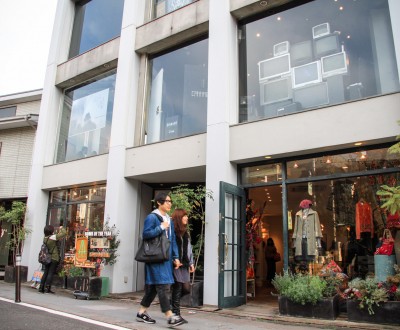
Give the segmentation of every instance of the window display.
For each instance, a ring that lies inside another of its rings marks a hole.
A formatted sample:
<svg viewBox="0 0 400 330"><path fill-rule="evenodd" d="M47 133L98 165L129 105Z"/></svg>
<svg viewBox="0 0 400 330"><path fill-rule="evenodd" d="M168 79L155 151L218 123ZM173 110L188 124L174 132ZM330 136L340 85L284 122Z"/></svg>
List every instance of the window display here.
<svg viewBox="0 0 400 330"><path fill-rule="evenodd" d="M251 98L252 102L240 103L239 122L269 118L295 112L399 91L400 87L392 25L396 26L396 18L389 14L390 3L386 0L368 1L350 1L339 9L336 1L317 0L279 12L273 11L272 15L261 18L248 19L239 26L241 37L239 41L239 101ZM292 84L289 92L284 81L291 80Z"/></svg>

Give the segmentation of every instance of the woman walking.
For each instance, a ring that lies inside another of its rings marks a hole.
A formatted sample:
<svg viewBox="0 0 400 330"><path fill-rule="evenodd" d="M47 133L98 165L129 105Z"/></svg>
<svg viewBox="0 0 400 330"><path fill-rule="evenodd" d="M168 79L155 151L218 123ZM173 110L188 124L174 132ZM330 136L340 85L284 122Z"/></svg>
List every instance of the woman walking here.
<svg viewBox="0 0 400 330"><path fill-rule="evenodd" d="M172 286L172 291L171 304L173 313L180 316L180 300L184 293L190 293L190 273L194 272L193 252L188 231L188 216L186 210L177 208L179 209L175 209L171 217L174 223L175 228L176 238L181 266L174 268L174 276L175 282ZM188 322L181 317L181 318L186 324Z"/></svg>

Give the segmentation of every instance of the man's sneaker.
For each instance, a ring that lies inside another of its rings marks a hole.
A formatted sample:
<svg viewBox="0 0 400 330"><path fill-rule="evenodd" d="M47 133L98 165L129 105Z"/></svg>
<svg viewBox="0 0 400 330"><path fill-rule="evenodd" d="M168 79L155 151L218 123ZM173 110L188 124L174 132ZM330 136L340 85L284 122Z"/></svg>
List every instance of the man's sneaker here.
<svg viewBox="0 0 400 330"><path fill-rule="evenodd" d="M172 328L176 327L185 323L185 321L180 315L176 315L174 314L168 319L168 323L167 321L169 327Z"/></svg>
<svg viewBox="0 0 400 330"><path fill-rule="evenodd" d="M153 324L157 322L149 316L146 312L145 312L141 314L137 313L136 320L139 322L143 322L149 324Z"/></svg>

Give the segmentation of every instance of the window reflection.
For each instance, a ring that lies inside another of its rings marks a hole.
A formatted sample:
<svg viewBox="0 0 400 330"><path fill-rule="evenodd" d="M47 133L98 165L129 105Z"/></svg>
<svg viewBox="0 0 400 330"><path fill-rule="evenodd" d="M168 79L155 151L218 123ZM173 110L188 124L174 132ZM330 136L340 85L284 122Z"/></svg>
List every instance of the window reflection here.
<svg viewBox="0 0 400 330"><path fill-rule="evenodd" d="M280 162L279 164L271 164L255 166L247 167L242 169L242 184L249 184L266 183L275 181L280 182L282 179L282 170Z"/></svg>
<svg viewBox="0 0 400 330"><path fill-rule="evenodd" d="M56 162L60 162L83 158L108 152L114 97L115 83L116 73L113 71L96 78L79 87L76 87L65 91L64 104L59 134L59 138Z"/></svg>
<svg viewBox="0 0 400 330"><path fill-rule="evenodd" d="M396 155L387 152L387 148L362 151L337 155L330 155L313 158L312 159L298 160L291 161L287 163L287 172L288 179L292 179L334 174L344 173L359 172L371 170L375 170L385 168L394 168L400 166L400 161Z"/></svg>
<svg viewBox="0 0 400 330"><path fill-rule="evenodd" d="M120 35L121 29L123 10L124 4L124 0L90 0L92 1L83 0L77 2L75 8L75 17L71 41L69 58L70 58L85 52Z"/></svg>
<svg viewBox="0 0 400 330"><path fill-rule="evenodd" d="M193 2L197 1L199 0L155 0L154 3L154 18L157 18L164 15L176 10L184 6Z"/></svg>
<svg viewBox="0 0 400 330"><path fill-rule="evenodd" d="M240 55L240 103L239 122L279 116L307 109L315 108L397 91L400 89L398 71L395 54L391 26L391 18L387 0L369 1L348 1L341 9L336 1L318 0L241 26L241 36L239 45Z"/></svg>
<svg viewBox="0 0 400 330"><path fill-rule="evenodd" d="M208 40L203 40L168 53L154 58L150 61L151 71L151 86L149 96L147 112L147 125L145 143L149 143L176 138L193 134L206 132L207 106L208 88L207 84L208 70Z"/></svg>

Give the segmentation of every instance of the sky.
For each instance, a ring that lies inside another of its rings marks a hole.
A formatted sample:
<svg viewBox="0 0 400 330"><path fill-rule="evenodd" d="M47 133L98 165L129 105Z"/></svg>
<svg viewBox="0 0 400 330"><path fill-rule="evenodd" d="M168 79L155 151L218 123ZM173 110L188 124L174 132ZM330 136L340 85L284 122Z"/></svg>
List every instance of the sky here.
<svg viewBox="0 0 400 330"><path fill-rule="evenodd" d="M29 91L43 88L45 73L53 26L57 0L0 0L0 96Z"/></svg>

